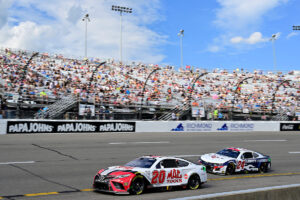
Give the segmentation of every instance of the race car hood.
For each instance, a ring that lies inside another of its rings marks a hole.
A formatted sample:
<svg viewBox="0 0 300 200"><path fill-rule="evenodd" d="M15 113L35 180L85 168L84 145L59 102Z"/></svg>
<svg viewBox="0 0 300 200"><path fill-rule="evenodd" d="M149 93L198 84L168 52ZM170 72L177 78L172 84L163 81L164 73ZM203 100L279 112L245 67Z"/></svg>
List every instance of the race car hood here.
<svg viewBox="0 0 300 200"><path fill-rule="evenodd" d="M131 173L133 172L140 171L141 168L134 167L120 166L114 166L110 167L101 172L101 175L110 175L108 174L115 175L112 173L117 172L131 172Z"/></svg>
<svg viewBox="0 0 300 200"><path fill-rule="evenodd" d="M201 159L202 160L206 162L213 163L221 164L233 159L233 158L221 155L214 153L208 153L210 154L205 154L200 157Z"/></svg>

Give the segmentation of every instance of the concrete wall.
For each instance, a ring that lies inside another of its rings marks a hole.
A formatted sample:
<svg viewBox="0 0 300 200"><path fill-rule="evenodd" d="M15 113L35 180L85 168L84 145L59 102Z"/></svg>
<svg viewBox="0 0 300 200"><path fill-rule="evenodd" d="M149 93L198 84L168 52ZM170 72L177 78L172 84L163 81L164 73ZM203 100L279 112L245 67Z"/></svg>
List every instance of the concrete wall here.
<svg viewBox="0 0 300 200"><path fill-rule="evenodd" d="M38 133L70 133L75 132L79 133L94 132L141 132L139 133L148 132L158 133L161 132L241 132L266 131L270 132L285 131L300 131L300 122L289 122L261 121L125 121L109 120L105 121L97 120L16 120L2 120L0 122L0 134Z"/></svg>

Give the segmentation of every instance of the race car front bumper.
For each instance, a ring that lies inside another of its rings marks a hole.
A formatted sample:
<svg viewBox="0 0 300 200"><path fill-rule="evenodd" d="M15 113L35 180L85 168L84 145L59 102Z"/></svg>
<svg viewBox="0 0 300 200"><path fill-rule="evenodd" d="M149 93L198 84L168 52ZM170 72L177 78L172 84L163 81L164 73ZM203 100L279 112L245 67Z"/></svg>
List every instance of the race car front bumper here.
<svg viewBox="0 0 300 200"><path fill-rule="evenodd" d="M210 173L221 174L225 174L226 172L227 166L225 165L213 163L206 162L202 160L199 162L206 167L206 171Z"/></svg>
<svg viewBox="0 0 300 200"><path fill-rule="evenodd" d="M119 179L107 178L100 175L96 175L94 179L93 188L97 191L110 193L119 194L129 194L128 189L128 182L124 182L124 181Z"/></svg>

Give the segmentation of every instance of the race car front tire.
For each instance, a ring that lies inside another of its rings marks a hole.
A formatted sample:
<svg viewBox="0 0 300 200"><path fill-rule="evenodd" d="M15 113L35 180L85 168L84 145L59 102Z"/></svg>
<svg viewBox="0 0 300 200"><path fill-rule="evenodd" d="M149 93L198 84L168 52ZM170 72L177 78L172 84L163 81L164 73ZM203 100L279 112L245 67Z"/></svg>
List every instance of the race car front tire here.
<svg viewBox="0 0 300 200"><path fill-rule="evenodd" d="M139 175L136 175L132 180L129 191L130 194L135 195L139 195L143 193L145 186L145 184L143 176Z"/></svg>
<svg viewBox="0 0 300 200"><path fill-rule="evenodd" d="M227 167L226 172L225 174L228 175L232 175L235 171L235 165L233 163L229 163Z"/></svg>
<svg viewBox="0 0 300 200"><path fill-rule="evenodd" d="M199 175L195 174L191 175L188 181L188 185L187 185L190 190L195 190L199 188L201 184L200 178Z"/></svg>

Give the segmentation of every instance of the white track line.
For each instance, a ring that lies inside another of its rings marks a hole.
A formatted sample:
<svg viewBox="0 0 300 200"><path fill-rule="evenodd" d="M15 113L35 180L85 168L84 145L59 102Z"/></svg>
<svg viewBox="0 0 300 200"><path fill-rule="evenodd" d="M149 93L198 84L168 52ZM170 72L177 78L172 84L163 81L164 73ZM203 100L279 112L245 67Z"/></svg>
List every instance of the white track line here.
<svg viewBox="0 0 300 200"><path fill-rule="evenodd" d="M4 162L0 163L0 165L4 165L17 164L31 164L36 162L34 161L23 161L17 162L19 161L15 162Z"/></svg>
<svg viewBox="0 0 300 200"><path fill-rule="evenodd" d="M300 152L288 152L291 154L300 154Z"/></svg>
<svg viewBox="0 0 300 200"><path fill-rule="evenodd" d="M157 142L118 142L108 143L112 145L125 144L162 144L171 143L168 141L159 141Z"/></svg>
<svg viewBox="0 0 300 200"><path fill-rule="evenodd" d="M283 142L288 140L244 140L244 142Z"/></svg>
<svg viewBox="0 0 300 200"><path fill-rule="evenodd" d="M214 198L221 197L227 195L245 194L250 193L264 191L272 190L277 189L282 189L294 187L300 187L300 184L289 184L291 185L287 185L275 186L267 187L251 189L242 190L226 192L218 193L209 194L196 196L184 197L180 198L170 199L168 200L194 200L210 198Z"/></svg>

